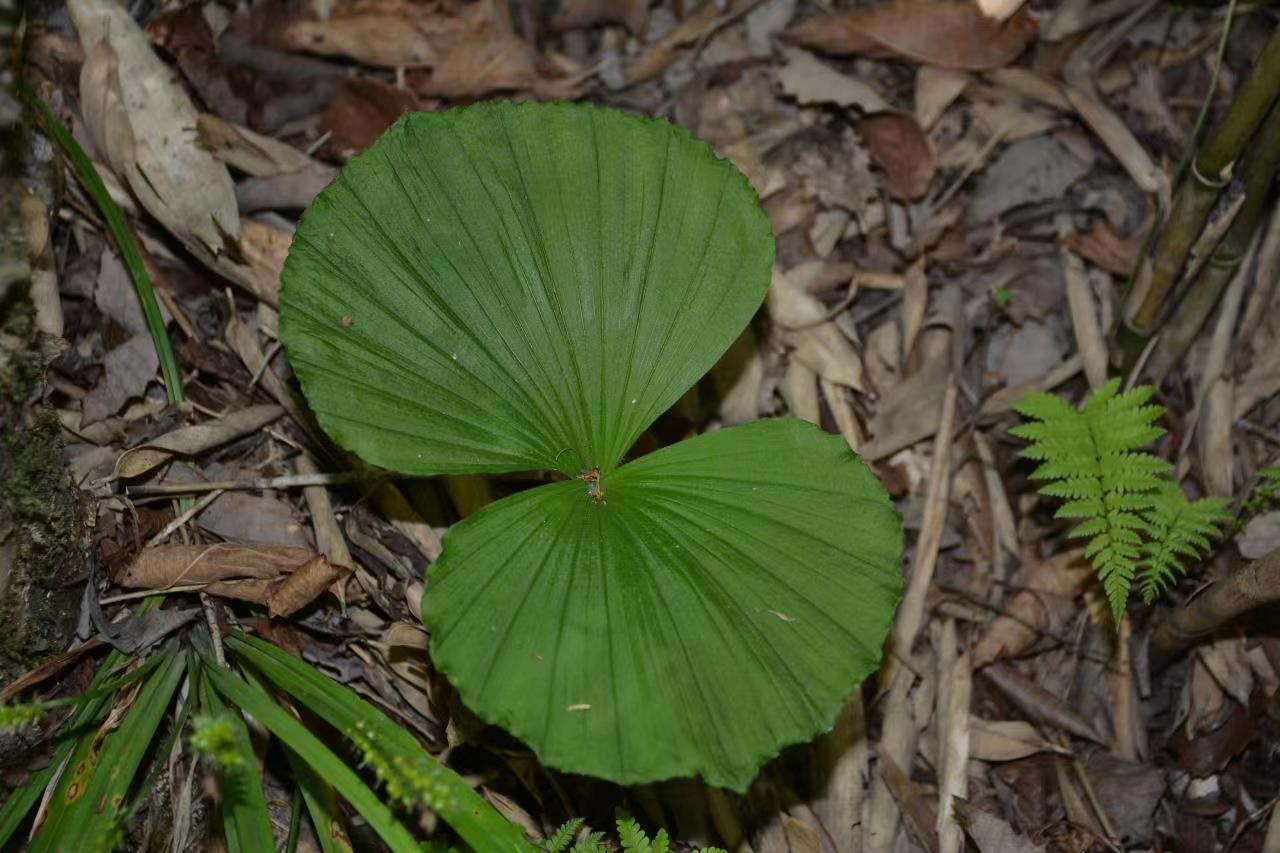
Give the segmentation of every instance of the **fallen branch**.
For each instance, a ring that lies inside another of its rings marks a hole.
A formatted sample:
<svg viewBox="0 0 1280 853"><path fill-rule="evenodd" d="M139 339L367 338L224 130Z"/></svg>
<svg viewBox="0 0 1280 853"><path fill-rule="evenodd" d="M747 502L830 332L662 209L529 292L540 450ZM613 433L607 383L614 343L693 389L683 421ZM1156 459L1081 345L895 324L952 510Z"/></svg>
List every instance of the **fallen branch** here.
<svg viewBox="0 0 1280 853"><path fill-rule="evenodd" d="M1280 549L1276 549L1224 579L1214 582L1180 606L1166 619L1158 624L1151 637L1149 659L1152 672L1157 672L1169 665L1183 651L1251 609L1280 601Z"/></svg>

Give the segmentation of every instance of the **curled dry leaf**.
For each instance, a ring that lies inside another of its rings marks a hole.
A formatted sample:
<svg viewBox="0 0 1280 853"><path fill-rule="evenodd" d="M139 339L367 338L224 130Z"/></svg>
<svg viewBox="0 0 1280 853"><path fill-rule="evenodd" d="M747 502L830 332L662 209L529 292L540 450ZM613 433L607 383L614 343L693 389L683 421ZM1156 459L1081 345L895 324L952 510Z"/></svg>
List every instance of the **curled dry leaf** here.
<svg viewBox="0 0 1280 853"><path fill-rule="evenodd" d="M932 148L926 135L914 117L905 113L888 112L863 118L857 125L857 129L876 163L886 172L889 193L896 198L907 200L919 199L927 192L934 176L935 164Z"/></svg>
<svg viewBox="0 0 1280 853"><path fill-rule="evenodd" d="M81 97L85 121L97 148L146 209L191 250L203 258L216 258L238 238L240 227L232 181L225 165L198 144L196 130L199 114L170 69L155 55L144 33L124 7L110 0L70 0L68 8L87 56L81 72Z"/></svg>
<svg viewBox="0 0 1280 853"><path fill-rule="evenodd" d="M250 176L263 177L294 172L306 169L322 169L328 167L292 146L268 136L263 135L209 113L202 113L199 117L197 127L199 143L221 161Z"/></svg>
<svg viewBox="0 0 1280 853"><path fill-rule="evenodd" d="M141 551L114 580L119 585L128 588L163 590L177 585L200 584L241 579L274 580L288 573L317 556L311 549L279 546L269 547L252 547L222 543L210 545L170 545L147 548Z"/></svg>
<svg viewBox="0 0 1280 853"><path fill-rule="evenodd" d="M1063 752L1064 750L1045 739L1034 726L1024 720L992 721L974 717L970 721L970 758L992 762L1014 761L1041 752Z"/></svg>
<svg viewBox="0 0 1280 853"><path fill-rule="evenodd" d="M837 14L816 17L789 28L783 37L793 43L825 53L892 56L952 69L977 71L999 68L1014 61L1036 37L1037 27L1034 19L1024 7L1004 22L985 16L974 2L918 2L914 0L894 0L890 2L857 7Z"/></svg>
<svg viewBox="0 0 1280 853"><path fill-rule="evenodd" d="M989 665L981 670L982 674L1008 699L1025 714L1036 721L1052 726L1072 735L1104 745L1108 742L1084 716L1044 687L1007 663L1000 662Z"/></svg>
<svg viewBox="0 0 1280 853"><path fill-rule="evenodd" d="M805 291L803 283L776 266L767 299L770 314L781 328L784 341L794 348L793 358L820 376L834 382L860 391L864 390L861 358L835 324L826 319L828 312L824 305Z"/></svg>
<svg viewBox="0 0 1280 853"><path fill-rule="evenodd" d="M815 58L810 52L795 49L786 50L787 64L777 72L777 79L783 92L794 97L800 104L821 103L832 103L842 106L855 106L867 113L876 113L891 110L890 105L872 86L858 79L841 73Z"/></svg>
<svg viewBox="0 0 1280 853"><path fill-rule="evenodd" d="M287 617L307 606L338 580L351 572L350 568L332 565L323 555L316 555L275 582L268 590L265 601L270 617Z"/></svg>
<svg viewBox="0 0 1280 853"><path fill-rule="evenodd" d="M198 425L180 428L145 444L126 450L118 459L115 466L114 477L124 479L136 477L177 456L193 456L253 432L280 417L285 412L280 406L267 404L249 407L229 414L219 419Z"/></svg>
<svg viewBox="0 0 1280 853"><path fill-rule="evenodd" d="M981 667L1003 657L1014 657L1030 649L1044 633L1053 631L1053 611L1055 602L1073 599L1080 594L1092 575L1092 569L1083 560L1081 551L1073 550L1036 564L1031 570L1024 590L1016 595L1009 604L1005 613L993 621L985 631L974 651L974 667Z"/></svg>

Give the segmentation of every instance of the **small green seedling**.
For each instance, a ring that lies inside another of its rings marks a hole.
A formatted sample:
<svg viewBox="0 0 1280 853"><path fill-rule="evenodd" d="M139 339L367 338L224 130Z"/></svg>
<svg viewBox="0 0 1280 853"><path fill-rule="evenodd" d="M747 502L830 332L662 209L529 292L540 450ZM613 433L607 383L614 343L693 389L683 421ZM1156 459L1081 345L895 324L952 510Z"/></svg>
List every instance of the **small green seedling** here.
<svg viewBox="0 0 1280 853"><path fill-rule="evenodd" d="M539 853L608 853L612 849L604 844L604 832L591 832L574 841L585 821L581 818L575 818L563 824L538 846ZM671 853L671 842L665 830L660 828L652 840L634 819L621 815L616 822L620 848L623 853ZM700 848L696 853L726 853L722 848Z"/></svg>
<svg viewBox="0 0 1280 853"><path fill-rule="evenodd" d="M345 167L302 217L282 276L281 336L311 407L331 437L372 464L411 475L549 470L565 478L501 499L452 528L429 574L422 616L431 633L431 656L475 712L528 742L546 765L630 784L697 774L716 785L745 790L763 761L829 728L846 694L875 667L901 590L901 522L881 484L841 439L797 420L772 420L713 431L622 464L640 434L711 367L757 311L769 286L774 251L769 224L744 176L685 131L668 123L581 104L487 103L465 108L407 115Z"/></svg>
<svg viewBox="0 0 1280 853"><path fill-rule="evenodd" d="M1168 479L1169 463L1141 449L1165 433L1154 423L1164 411L1160 406L1147 404L1155 389L1144 385L1120 394L1118 378L1099 387L1078 410L1055 394L1029 393L1014 408L1032 421L1012 428L1011 433L1032 442L1021 455L1040 462L1031 479L1051 481L1038 491L1064 501L1056 516L1081 520L1069 535L1089 538L1085 553L1099 575L1116 623L1121 620L1134 579L1139 579L1144 602L1148 604L1185 569L1185 560L1201 558L1231 519L1226 497L1206 497L1191 502L1178 485Z"/></svg>

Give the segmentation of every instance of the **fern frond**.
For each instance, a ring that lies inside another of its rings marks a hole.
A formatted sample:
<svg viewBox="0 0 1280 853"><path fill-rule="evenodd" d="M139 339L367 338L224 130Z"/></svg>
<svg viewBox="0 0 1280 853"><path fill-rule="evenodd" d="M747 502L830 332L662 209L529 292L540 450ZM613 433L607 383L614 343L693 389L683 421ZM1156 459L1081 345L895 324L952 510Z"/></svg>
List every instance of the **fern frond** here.
<svg viewBox="0 0 1280 853"><path fill-rule="evenodd" d="M1141 589L1144 602L1149 604L1185 571L1183 557L1197 561L1210 551L1213 540L1221 535L1221 528L1230 523L1229 500L1221 497L1207 497L1191 502L1176 483L1166 482L1156 495L1148 519L1151 529L1151 539L1144 544L1144 562L1141 568Z"/></svg>
<svg viewBox="0 0 1280 853"><path fill-rule="evenodd" d="M607 853L607 849L603 842L604 838L604 832L592 832L577 842L569 853Z"/></svg>
<svg viewBox="0 0 1280 853"><path fill-rule="evenodd" d="M1052 394L1030 394L1013 407L1031 421L1012 428L1011 433L1030 442L1021 455L1040 463L1030 477L1043 482L1040 493L1063 501L1055 517L1080 520L1068 535L1090 539L1084 551L1099 576L1115 619L1120 619L1142 557L1143 537L1153 530L1147 515L1153 510L1153 495L1158 491L1170 467L1167 462L1140 450L1165 432L1155 424L1164 409L1148 402L1155 390L1147 385L1121 393L1119 379L1112 379L1096 390L1078 409Z"/></svg>
<svg viewBox="0 0 1280 853"><path fill-rule="evenodd" d="M629 817L619 817L617 821L617 829L623 852L632 853L653 853L652 846L647 835L635 820Z"/></svg>
<svg viewBox="0 0 1280 853"><path fill-rule="evenodd" d="M551 835L542 841L540 848L544 853L564 853L584 822L584 818L579 817L568 820L554 831Z"/></svg>

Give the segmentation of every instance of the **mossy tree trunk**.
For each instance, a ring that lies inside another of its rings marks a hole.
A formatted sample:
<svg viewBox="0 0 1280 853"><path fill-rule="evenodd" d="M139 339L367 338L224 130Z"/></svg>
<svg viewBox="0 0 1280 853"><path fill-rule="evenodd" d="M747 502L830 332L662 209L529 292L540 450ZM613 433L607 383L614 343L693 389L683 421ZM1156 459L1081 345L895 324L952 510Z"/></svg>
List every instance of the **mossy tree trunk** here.
<svg viewBox="0 0 1280 853"><path fill-rule="evenodd" d="M51 163L39 157L24 126L4 128L7 143L0 159L0 627L0 683L7 682L49 655L65 649L75 625L86 572L88 553L80 494L66 470L60 422L55 414L42 400L48 347L37 329L35 310L29 297L30 276L19 199L24 187L50 188Z"/></svg>

